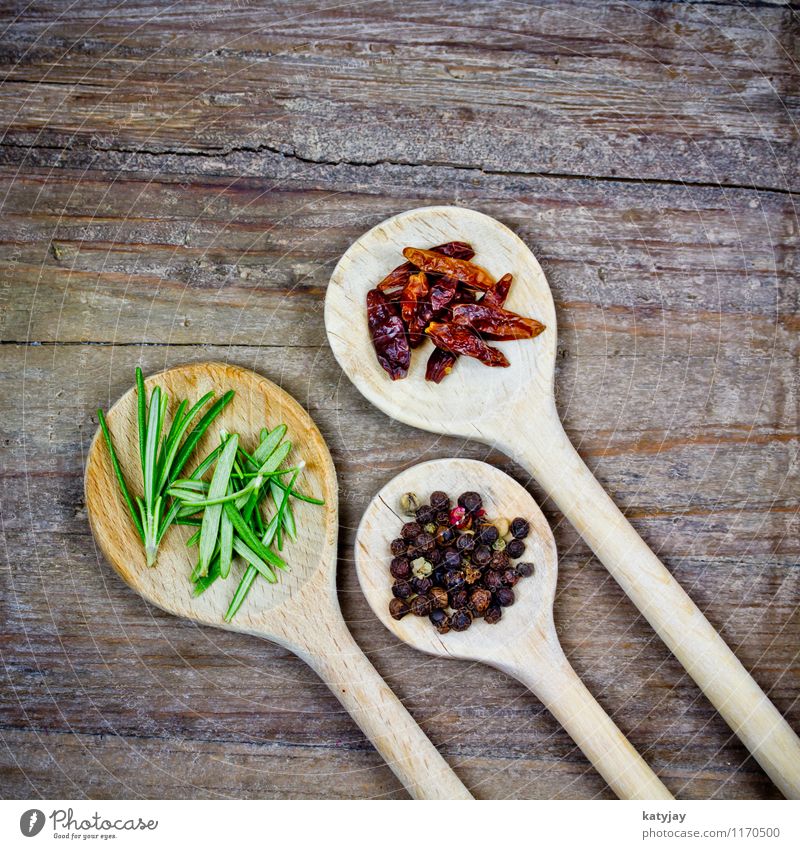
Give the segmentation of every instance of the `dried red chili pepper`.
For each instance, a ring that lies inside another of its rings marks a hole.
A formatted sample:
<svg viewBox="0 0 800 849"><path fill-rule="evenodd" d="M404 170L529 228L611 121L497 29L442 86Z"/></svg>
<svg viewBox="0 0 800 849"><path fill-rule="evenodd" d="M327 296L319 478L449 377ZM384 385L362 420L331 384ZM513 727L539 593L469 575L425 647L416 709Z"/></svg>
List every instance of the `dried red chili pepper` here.
<svg viewBox="0 0 800 849"><path fill-rule="evenodd" d="M426 367L426 380L439 383L451 372L458 358L458 354L435 347L429 357ZM434 309L434 318L449 322L452 318L452 307L458 304L464 304L475 303L475 292L465 287L455 280L455 287L449 301L440 309L436 309L434 299L441 282L431 288L431 302ZM441 277L439 281L450 281L453 279ZM487 297L489 293L485 294L483 301Z"/></svg>
<svg viewBox="0 0 800 849"><path fill-rule="evenodd" d="M453 258L464 260L470 260L474 257L475 253L471 245L468 243L460 241L452 241L434 247L429 249L436 253Z"/></svg>
<svg viewBox="0 0 800 849"><path fill-rule="evenodd" d="M429 357L426 367L426 380L431 381L438 384L450 373L459 355L435 346Z"/></svg>
<svg viewBox="0 0 800 849"><path fill-rule="evenodd" d="M394 269L379 283L377 288L383 292L405 286L411 273L415 270L415 266L409 262L405 262ZM468 243L457 241L453 241L433 247L430 250L438 254L464 260L470 260L474 255L474 251Z"/></svg>
<svg viewBox="0 0 800 849"><path fill-rule="evenodd" d="M494 367L509 367L509 362L500 350L489 346L469 328L453 324L432 322L425 330L437 346L453 353L466 355L477 359L486 365Z"/></svg>
<svg viewBox="0 0 800 849"><path fill-rule="evenodd" d="M377 286L378 290L385 293L398 288L402 289L407 284L409 276L415 269L410 263L406 262L392 270Z"/></svg>
<svg viewBox="0 0 800 849"><path fill-rule="evenodd" d="M500 278L493 289L488 290L480 302L483 306L503 307L507 298L513 279L512 274L508 273Z"/></svg>
<svg viewBox="0 0 800 849"><path fill-rule="evenodd" d="M468 287L481 290L489 290L495 286L495 281L491 274L480 266L468 261L445 256L432 251L408 247L403 250L404 257L418 268L429 273L453 277Z"/></svg>
<svg viewBox="0 0 800 849"><path fill-rule="evenodd" d="M448 277L442 277L431 287L431 306L435 313L448 306L454 298L459 284L458 280Z"/></svg>
<svg viewBox="0 0 800 849"><path fill-rule="evenodd" d="M428 295L429 291L426 274L423 272L418 272L409 276L408 282L403 290L401 301L401 315L405 323L409 325L412 321L414 317L418 300Z"/></svg>
<svg viewBox="0 0 800 849"><path fill-rule="evenodd" d="M396 307L376 288L367 292L367 312L370 335L380 364L393 380L407 377L411 354L405 327Z"/></svg>
<svg viewBox="0 0 800 849"><path fill-rule="evenodd" d="M409 345L416 347L422 340L425 327L432 317L433 312L427 297L430 291L425 272L418 272L409 276L409 281L403 291L401 306L401 316L408 330Z"/></svg>
<svg viewBox="0 0 800 849"><path fill-rule="evenodd" d="M461 326L467 326L472 328L482 335L497 341L506 341L520 339L531 339L538 335L544 330L545 326L535 320L523 317L515 313L499 307L484 306L482 302L475 304L458 304L452 310L452 319L454 324Z"/></svg>

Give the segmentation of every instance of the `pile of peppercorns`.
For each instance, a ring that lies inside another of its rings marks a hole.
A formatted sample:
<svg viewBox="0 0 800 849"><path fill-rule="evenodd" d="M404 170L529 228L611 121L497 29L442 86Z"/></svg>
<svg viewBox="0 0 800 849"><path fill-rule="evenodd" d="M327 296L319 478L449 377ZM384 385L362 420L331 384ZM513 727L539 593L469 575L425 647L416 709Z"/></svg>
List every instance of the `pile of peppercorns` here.
<svg viewBox="0 0 800 849"><path fill-rule="evenodd" d="M534 565L527 562L511 564L525 553L525 540L531 527L524 518L487 520L480 493L470 491L462 493L454 507L446 492L436 491L431 494L429 504L423 504L414 493L405 493L399 502L402 512L415 518L402 526L401 535L392 541L390 573L394 579L389 612L398 621L409 613L428 617L438 632L463 631L470 627L474 619L482 617L488 624L495 624L502 618L502 610L515 602L514 587L520 579L533 575Z"/></svg>

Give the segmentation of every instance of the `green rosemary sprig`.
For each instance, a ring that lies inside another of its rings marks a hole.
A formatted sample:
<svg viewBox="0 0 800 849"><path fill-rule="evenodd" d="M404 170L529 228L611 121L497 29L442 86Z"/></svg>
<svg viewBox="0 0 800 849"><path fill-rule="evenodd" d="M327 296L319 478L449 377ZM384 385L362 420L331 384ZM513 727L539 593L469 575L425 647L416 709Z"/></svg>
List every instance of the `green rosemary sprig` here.
<svg viewBox="0 0 800 849"><path fill-rule="evenodd" d="M201 521L201 526L187 541L187 546L205 547L191 575L194 596L202 594L219 579L225 579L231 572L234 559L239 557L246 566L225 616L229 622L241 606L259 575L270 583L277 583L277 571L289 568L286 561L272 549L273 545L281 547L281 534L285 531L288 539L296 540L299 532L290 504L292 498L322 505L322 501L299 492L293 488L305 463L285 468L280 467L292 450L292 443L284 439L288 427L281 425L270 431L262 429L259 443L251 455L238 444L234 460L227 454L225 466L221 454L210 483L195 477L176 480L168 492L181 504L178 519ZM262 512L263 505L270 497L276 509L266 525ZM227 448L232 437L222 433L223 446ZM216 509L221 512L218 525L211 511Z"/></svg>
<svg viewBox="0 0 800 849"><path fill-rule="evenodd" d="M213 397L213 392L202 397L187 414L188 401L181 401L169 429L165 435L165 423L169 399L159 386L154 387L148 400L142 372L137 366L136 376L138 439L143 487L142 497L132 498L118 459L103 411L98 409L98 417L118 483L132 520L144 545L147 562L150 567L156 563L158 547L167 529L176 519L180 505L175 501L165 510L170 485L179 478L188 459L200 439L214 420L233 397L234 392L230 391L217 400L192 430L188 432L192 423L202 409ZM214 461L218 452L213 452L194 472L191 478L198 480Z"/></svg>
<svg viewBox="0 0 800 849"><path fill-rule="evenodd" d="M141 369L136 370L138 438L143 487L141 496L133 497L123 474L103 411L97 412L123 498L145 548L148 565L153 565L162 536L173 523L195 528L186 545L191 548L197 546L197 557L190 575L195 597L230 575L235 558L241 558L245 568L224 618L228 622L237 613L258 576L271 583L277 583L277 570L288 570L287 561L272 548L282 551L284 539L296 541L300 532L290 503L293 499L321 506L325 502L294 489L305 463L281 468L293 446L286 438L287 425L261 430L258 444L251 455L241 447L239 434L220 433L220 443L187 477L183 469L200 439L233 396L232 390L215 401L192 427L214 394L208 393L190 409L186 399L180 402L168 428L166 423L169 399L160 387L155 386L148 400ZM275 510L263 512L270 501Z"/></svg>

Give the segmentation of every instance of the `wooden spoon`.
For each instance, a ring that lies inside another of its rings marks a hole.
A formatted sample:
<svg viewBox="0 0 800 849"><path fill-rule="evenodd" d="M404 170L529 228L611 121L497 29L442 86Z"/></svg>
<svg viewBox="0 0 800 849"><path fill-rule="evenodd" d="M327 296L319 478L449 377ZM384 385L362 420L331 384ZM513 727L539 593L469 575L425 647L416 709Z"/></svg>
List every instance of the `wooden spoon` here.
<svg viewBox="0 0 800 849"><path fill-rule="evenodd" d="M415 798L473 798L360 650L346 626L339 607L336 590L336 550L338 526L338 495L335 469L324 440L306 411L281 388L251 371L221 363L206 363L176 367L147 379L148 393L157 383L168 392L173 409L183 397L192 402L210 390L218 395L235 388L235 396L197 446L197 457L205 456L217 443L220 427L255 442L260 429L284 423L295 447L286 462L307 462L297 485L298 489L326 500L323 508L295 500L293 507L301 533L297 542L288 542L283 551L292 571L280 574L277 585L258 579L231 624L223 619L239 578L234 569L230 580L219 580L199 598L192 597L189 575L195 562L184 544L193 528L173 527L164 535L155 568L147 568L143 548L121 497L105 443L98 430L91 445L85 473L85 495L92 530L103 553L125 582L148 601L167 612L207 625L255 635L283 645L308 663L329 687ZM133 388L116 403L106 417L125 476L139 492L141 480L137 438L136 394Z"/></svg>
<svg viewBox="0 0 800 849"><path fill-rule="evenodd" d="M391 417L425 430L474 439L498 447L529 471L567 517L786 797L800 798L800 740L682 588L634 530L580 458L563 430L554 400L554 372L556 349L556 323L553 299L543 271L530 250L512 231L493 218L472 210L453 207L432 207L408 211L383 222L359 238L345 253L334 270L326 296L325 321L331 347L341 367L362 394ZM401 259L404 246L427 247L453 240L470 241L477 252L474 260L498 277L509 271L515 276L507 308L543 322L548 328L534 340L500 344L512 364L507 368L489 368L462 356L451 374L439 385L424 381L429 344L414 352L408 378L392 382L378 364L366 324L365 296Z"/></svg>
<svg viewBox="0 0 800 849"><path fill-rule="evenodd" d="M362 589L375 614L396 636L413 647L432 655L484 662L515 677L532 690L560 722L618 796L627 799L672 799L673 797L586 688L568 662L559 643L552 616L557 574L557 551L550 527L532 497L510 477L486 463L462 459L441 459L421 463L398 474L370 502L358 528L355 546L355 564ZM477 619L467 631L439 635L427 618L408 615L398 622L388 612L393 580L388 569L390 544L407 518L399 516L399 501L404 492L416 492L423 500L435 488L455 495L467 489L481 492L488 517L525 517L531 524L524 560L535 563L535 576L520 581L515 588L515 605L505 608L501 622L492 626Z"/></svg>

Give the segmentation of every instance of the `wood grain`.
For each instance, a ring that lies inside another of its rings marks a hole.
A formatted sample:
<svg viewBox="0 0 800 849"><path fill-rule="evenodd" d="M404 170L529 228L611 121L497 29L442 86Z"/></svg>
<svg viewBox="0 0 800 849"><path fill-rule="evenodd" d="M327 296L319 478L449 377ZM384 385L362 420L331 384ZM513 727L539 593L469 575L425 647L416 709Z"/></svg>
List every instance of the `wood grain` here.
<svg viewBox="0 0 800 849"><path fill-rule="evenodd" d="M560 556L554 619L567 657L618 726L679 798L773 798L776 791L556 509L522 470L494 449L414 431L372 410L342 376L325 341L321 304L330 271L354 238L392 213L428 204L461 202L498 217L535 251L554 291L559 338L556 362L557 405L569 435L600 480L796 729L800 727L798 449L797 11L783 5L645 2L503 4L501 16L480 3L430 4L417 1L323 9L314 3L262 4L126 5L112 16L101 2L82 3L66 16L58 3L1 12L0 163L0 378L1 563L0 794L11 797L396 797L404 790L324 685L291 654L268 643L191 625L142 606L93 548L82 498L82 472L99 404L106 408L128 388L137 362L149 373L188 361L221 360L255 369L289 391L310 411L330 447L340 480L339 599L355 639L477 797L608 797L610 791L526 689L485 666L425 659L392 638L366 608L352 565L353 530L373 494L394 474L421 459L454 455L487 460L530 487L553 527Z"/></svg>
<svg viewBox="0 0 800 849"><path fill-rule="evenodd" d="M89 147L102 160L106 151L199 154L225 160L238 153L272 154L298 167L307 162L361 164L400 163L430 168L449 163L475 171L561 174L739 184L797 191L798 157L791 99L796 93L797 21L792 11L782 7L751 9L660 3L597 6L592 2L505 3L499 18L489 4L478 2L435 4L423 1L348 4L346 10L315 2L292 4L243 0L236 9L203 3L164 10L144 4L110 14L104 3L94 0L63 21L48 9L9 20L7 58L10 72L0 108L14 128L9 141L35 149ZM425 146L420 150L419 123L425 125Z"/></svg>

